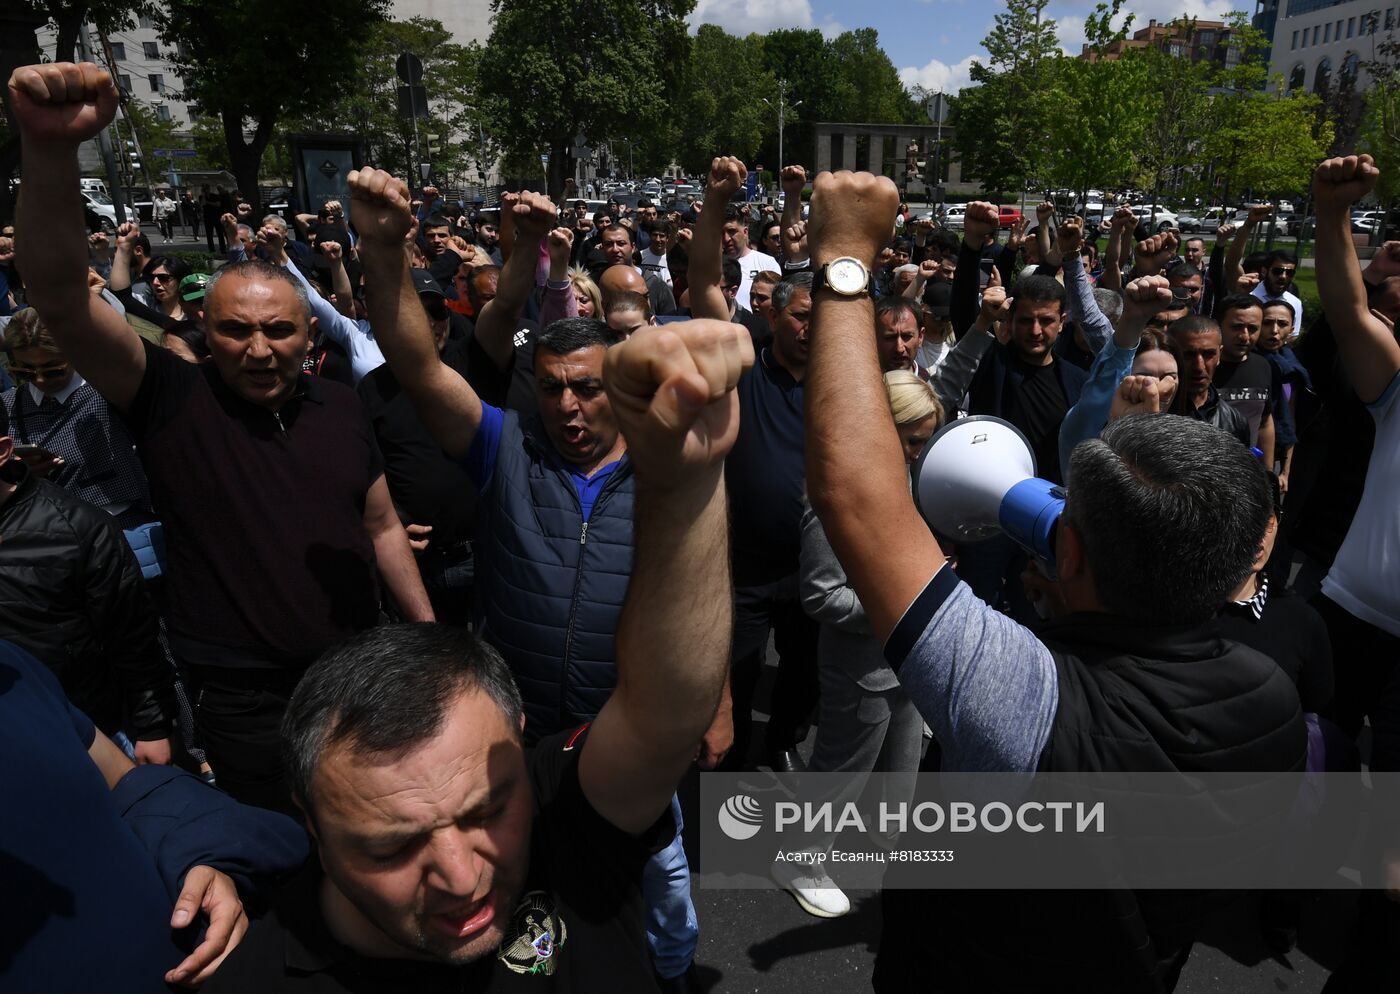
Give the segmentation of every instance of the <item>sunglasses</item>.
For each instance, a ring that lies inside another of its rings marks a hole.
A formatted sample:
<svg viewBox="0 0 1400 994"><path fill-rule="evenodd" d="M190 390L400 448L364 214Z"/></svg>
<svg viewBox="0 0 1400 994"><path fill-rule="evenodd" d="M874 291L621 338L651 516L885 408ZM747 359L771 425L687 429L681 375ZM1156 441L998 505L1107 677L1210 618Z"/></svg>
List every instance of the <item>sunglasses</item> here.
<svg viewBox="0 0 1400 994"><path fill-rule="evenodd" d="M64 363L41 367L35 367L22 364L9 364L7 368L10 374L19 379L49 380L62 378L69 371L69 364Z"/></svg>
<svg viewBox="0 0 1400 994"><path fill-rule="evenodd" d="M163 283L173 282L175 280L175 276L168 274L153 274L151 277L152 280Z"/></svg>
<svg viewBox="0 0 1400 994"><path fill-rule="evenodd" d="M1273 276L1287 276L1291 277L1297 269L1289 267L1273 267L1270 271Z"/></svg>

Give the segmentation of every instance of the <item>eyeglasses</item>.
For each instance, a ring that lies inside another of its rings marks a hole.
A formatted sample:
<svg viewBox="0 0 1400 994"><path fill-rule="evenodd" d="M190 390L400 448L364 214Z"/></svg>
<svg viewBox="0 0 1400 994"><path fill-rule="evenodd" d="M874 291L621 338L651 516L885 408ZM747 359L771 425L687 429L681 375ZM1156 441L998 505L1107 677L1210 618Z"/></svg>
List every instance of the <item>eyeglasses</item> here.
<svg viewBox="0 0 1400 994"><path fill-rule="evenodd" d="M158 274L152 274L151 279L163 283L172 282L176 279L174 275L166 273L162 273Z"/></svg>
<svg viewBox="0 0 1400 994"><path fill-rule="evenodd" d="M1296 269L1291 267L1275 267L1270 270L1271 274L1275 276L1287 276L1291 277L1295 273Z"/></svg>
<svg viewBox="0 0 1400 994"><path fill-rule="evenodd" d="M8 364L7 369L12 376L21 379L48 380L61 378L66 375L70 367L67 362L41 367L35 367L24 364Z"/></svg>

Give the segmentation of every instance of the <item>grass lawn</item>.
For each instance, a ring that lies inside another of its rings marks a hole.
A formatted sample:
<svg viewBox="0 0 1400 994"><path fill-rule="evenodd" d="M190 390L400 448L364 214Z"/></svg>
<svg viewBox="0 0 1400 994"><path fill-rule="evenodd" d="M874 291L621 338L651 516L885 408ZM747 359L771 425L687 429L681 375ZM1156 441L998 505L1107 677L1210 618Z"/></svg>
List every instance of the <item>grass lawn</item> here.
<svg viewBox="0 0 1400 994"><path fill-rule="evenodd" d="M1304 332L1322 312L1321 304L1317 289L1316 271L1315 267L1299 267L1294 279L1294 290L1303 301L1304 315Z"/></svg>

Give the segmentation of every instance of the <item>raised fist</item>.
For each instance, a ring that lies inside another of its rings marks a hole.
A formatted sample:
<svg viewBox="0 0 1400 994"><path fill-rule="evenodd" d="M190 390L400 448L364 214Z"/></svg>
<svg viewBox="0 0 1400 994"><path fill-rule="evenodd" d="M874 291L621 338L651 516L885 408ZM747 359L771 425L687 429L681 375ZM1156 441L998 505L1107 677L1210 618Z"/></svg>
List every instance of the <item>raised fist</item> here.
<svg viewBox="0 0 1400 994"><path fill-rule="evenodd" d="M921 281L927 281L935 278L941 267L941 261L934 259L927 259L920 263L918 275Z"/></svg>
<svg viewBox="0 0 1400 994"><path fill-rule="evenodd" d="M934 230L934 223L932 219L928 218L921 218L912 223L916 233L926 235L930 233Z"/></svg>
<svg viewBox="0 0 1400 994"><path fill-rule="evenodd" d="M738 434L739 408L735 388L742 373L754 364L752 338L742 325L713 320L694 320L661 326L645 327L607 352L603 380L639 484L669 492L686 490L709 474L718 473Z"/></svg>
<svg viewBox="0 0 1400 994"><path fill-rule="evenodd" d="M471 245L462 237L458 235L453 235L449 237L446 247L458 255L462 262L468 262L474 259L476 254L475 246Z"/></svg>
<svg viewBox="0 0 1400 994"><path fill-rule="evenodd" d="M799 200L807 181L805 167L798 165L789 165L783 167L780 174L779 182L786 199L785 204L789 201Z"/></svg>
<svg viewBox="0 0 1400 994"><path fill-rule="evenodd" d="M228 242L236 242L238 239L238 228L239 220L231 213L223 213L220 218L220 222L225 232Z"/></svg>
<svg viewBox="0 0 1400 994"><path fill-rule="evenodd" d="M1269 218L1274 212L1274 206L1270 203L1263 203L1252 205L1249 209L1246 223L1252 226L1257 224Z"/></svg>
<svg viewBox="0 0 1400 994"><path fill-rule="evenodd" d="M549 232L547 238L547 246L549 255L552 262L562 262L566 264L573 246L573 233L570 229L562 227L556 227Z"/></svg>
<svg viewBox="0 0 1400 994"><path fill-rule="evenodd" d="M338 241L326 240L317 243L317 250L327 257L333 264L342 262L343 258L343 249L341 245Z"/></svg>
<svg viewBox="0 0 1400 994"><path fill-rule="evenodd" d="M285 249L286 235L283 229L273 223L262 226L258 231L255 240L266 247L274 260L280 261Z"/></svg>
<svg viewBox="0 0 1400 994"><path fill-rule="evenodd" d="M1008 297L1004 288L998 285L989 284L983 291L979 315L976 323L985 330L995 323L1009 316L1012 299Z"/></svg>
<svg viewBox="0 0 1400 994"><path fill-rule="evenodd" d="M1320 164L1314 173L1313 192L1319 208L1334 210L1344 209L1361 199L1375 187L1380 177L1380 173L1369 153L1328 159Z"/></svg>
<svg viewBox="0 0 1400 994"><path fill-rule="evenodd" d="M110 247L110 242L107 235L103 230L90 234L88 239L90 251L99 253L104 252Z"/></svg>
<svg viewBox="0 0 1400 994"><path fill-rule="evenodd" d="M1139 327L1146 324L1151 317L1162 311L1171 309L1174 305L1171 287L1165 276L1149 275L1132 280L1124 289L1124 305L1123 320L1126 326Z"/></svg>
<svg viewBox="0 0 1400 994"><path fill-rule="evenodd" d="M14 239L7 236L0 236L0 264L7 264L13 261L14 257Z"/></svg>
<svg viewBox="0 0 1400 994"><path fill-rule="evenodd" d="M236 213L240 221L246 221L252 214L252 208L250 204L246 202L239 202L236 206Z"/></svg>
<svg viewBox="0 0 1400 994"><path fill-rule="evenodd" d="M366 248L390 248L400 252L405 240L414 227L414 219L409 209L409 196L407 184L384 170L372 169L351 170L347 179L355 209L355 225Z"/></svg>
<svg viewBox="0 0 1400 994"><path fill-rule="evenodd" d="M327 213L328 216L334 219L339 218L343 216L343 204L337 199L333 199L325 202L323 208Z"/></svg>
<svg viewBox="0 0 1400 994"><path fill-rule="evenodd" d="M810 254L815 268L843 255L853 257L870 266L880 248L888 243L899 198L898 190L890 179L864 172L858 173L843 171L835 173L821 173L815 178L807 229Z"/></svg>
<svg viewBox="0 0 1400 994"><path fill-rule="evenodd" d="M1156 273L1164 267L1168 258L1175 252L1179 241L1175 232L1169 231L1148 238L1137 243L1135 253L1139 269L1148 273Z"/></svg>
<svg viewBox="0 0 1400 994"><path fill-rule="evenodd" d="M1112 400L1109 416L1110 421L1132 414L1154 414L1160 412L1159 384L1156 377L1144 375L1130 375L1121 380Z"/></svg>
<svg viewBox="0 0 1400 994"><path fill-rule="evenodd" d="M114 119L118 103L118 92L110 74L91 63L54 63L16 68L8 81L16 120L24 140L33 143L76 145L95 136Z"/></svg>
<svg viewBox="0 0 1400 994"><path fill-rule="evenodd" d="M1219 226L1216 231L1217 239L1217 244L1222 244L1230 240L1236 229L1234 224L1228 222Z"/></svg>
<svg viewBox="0 0 1400 994"><path fill-rule="evenodd" d="M730 156L721 156L713 159L707 180L706 197L716 198L723 202L727 202L746 180L748 172L744 164L737 158Z"/></svg>
<svg viewBox="0 0 1400 994"><path fill-rule="evenodd" d="M808 222L800 220L794 224L789 226L784 230L783 235L785 240L791 242L800 242L807 237L808 227Z"/></svg>
<svg viewBox="0 0 1400 994"><path fill-rule="evenodd" d="M543 239L555 224L557 217L557 210L552 201L545 195L528 191L523 191L509 199L503 197L502 204L503 213L508 210L514 219L518 239L526 239L537 242Z"/></svg>
<svg viewBox="0 0 1400 994"><path fill-rule="evenodd" d="M1138 221L1137 217L1127 205L1122 205L1115 210L1111 219L1111 226L1115 231L1130 230L1135 228Z"/></svg>
<svg viewBox="0 0 1400 994"><path fill-rule="evenodd" d="M1239 294L1246 294L1251 293L1258 286L1261 281L1261 276L1257 273L1241 273L1235 282L1233 292Z"/></svg>
<svg viewBox="0 0 1400 994"><path fill-rule="evenodd" d="M1077 215L1066 219L1062 222L1057 230L1056 244L1061 256L1066 259L1078 254L1083 238L1083 219Z"/></svg>
<svg viewBox="0 0 1400 994"><path fill-rule="evenodd" d="M128 253L132 251L141 233L139 224L132 222L124 222L116 229L117 244L119 249Z"/></svg>
<svg viewBox="0 0 1400 994"><path fill-rule="evenodd" d="M676 245L682 247L688 247L691 241L693 234L692 229L688 227L683 227L676 230L674 240Z"/></svg>
<svg viewBox="0 0 1400 994"><path fill-rule="evenodd" d="M964 216L964 240L975 248L980 249L988 236L992 235L997 230L999 223L999 213L996 206L987 202L976 201L968 204Z"/></svg>
<svg viewBox="0 0 1400 994"><path fill-rule="evenodd" d="M430 203L438 198L440 194L438 188L432 185L423 187L422 193L425 201Z"/></svg>
<svg viewBox="0 0 1400 994"><path fill-rule="evenodd" d="M1055 213L1055 205L1051 202L1046 201L1037 205L1036 212L1037 224L1042 226L1048 223Z"/></svg>

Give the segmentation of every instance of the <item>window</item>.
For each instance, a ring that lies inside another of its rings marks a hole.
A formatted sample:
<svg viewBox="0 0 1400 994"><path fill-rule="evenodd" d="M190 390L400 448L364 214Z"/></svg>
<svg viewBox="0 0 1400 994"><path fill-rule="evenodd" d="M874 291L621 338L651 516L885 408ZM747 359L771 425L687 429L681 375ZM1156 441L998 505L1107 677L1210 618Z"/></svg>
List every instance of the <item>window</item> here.
<svg viewBox="0 0 1400 994"><path fill-rule="evenodd" d="M1390 31L1394 29L1395 23L1394 8L1388 8L1385 13L1385 20L1384 27L1386 31Z"/></svg>
<svg viewBox="0 0 1400 994"><path fill-rule="evenodd" d="M162 93L164 89L163 74L157 73L149 75L148 79L151 93Z"/></svg>
<svg viewBox="0 0 1400 994"><path fill-rule="evenodd" d="M1339 85L1349 92L1353 90L1359 70L1359 55L1354 50L1346 54L1341 65L1339 80Z"/></svg>
<svg viewBox="0 0 1400 994"><path fill-rule="evenodd" d="M157 118L162 121L171 121L171 113L168 105L164 104L159 104L155 107Z"/></svg>
<svg viewBox="0 0 1400 994"><path fill-rule="evenodd" d="M1323 38L1322 40L1324 44L1330 43L1331 37L1332 24L1329 21L1324 27Z"/></svg>
<svg viewBox="0 0 1400 994"><path fill-rule="evenodd" d="M125 44L120 42L111 42L110 47L113 61L125 61L127 57L125 49Z"/></svg>
<svg viewBox="0 0 1400 994"><path fill-rule="evenodd" d="M127 74L118 74L117 80L120 90L127 95L131 94L131 77Z"/></svg>
<svg viewBox="0 0 1400 994"><path fill-rule="evenodd" d="M1292 38L1291 49L1296 50L1298 46L1298 38L1299 32L1295 30L1292 34Z"/></svg>
<svg viewBox="0 0 1400 994"><path fill-rule="evenodd" d="M1324 57L1319 61L1316 72L1313 89L1316 94L1325 96L1330 90L1332 65L1329 58Z"/></svg>
<svg viewBox="0 0 1400 994"><path fill-rule="evenodd" d="M159 50L156 42L148 41L142 43L143 57L148 60L154 60L159 58Z"/></svg>
<svg viewBox="0 0 1400 994"><path fill-rule="evenodd" d="M1347 22L1346 37L1348 39L1352 38L1354 34L1356 19L1355 17L1350 17Z"/></svg>
<svg viewBox="0 0 1400 994"><path fill-rule="evenodd" d="M141 29L154 29L154 23L151 17L147 15L140 15L138 19L138 24Z"/></svg>
<svg viewBox="0 0 1400 994"><path fill-rule="evenodd" d="M1214 30L1205 30L1200 32L1199 41L1200 45L1208 47L1214 45L1216 40Z"/></svg>
<svg viewBox="0 0 1400 994"><path fill-rule="evenodd" d="M1169 49L1170 53L1173 57L1181 57L1186 53L1182 43L1174 41L1170 43Z"/></svg>
<svg viewBox="0 0 1400 994"><path fill-rule="evenodd" d="M1303 63L1298 63L1292 68L1289 79L1288 86L1289 91L1299 90L1303 89L1305 82L1306 71Z"/></svg>

